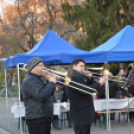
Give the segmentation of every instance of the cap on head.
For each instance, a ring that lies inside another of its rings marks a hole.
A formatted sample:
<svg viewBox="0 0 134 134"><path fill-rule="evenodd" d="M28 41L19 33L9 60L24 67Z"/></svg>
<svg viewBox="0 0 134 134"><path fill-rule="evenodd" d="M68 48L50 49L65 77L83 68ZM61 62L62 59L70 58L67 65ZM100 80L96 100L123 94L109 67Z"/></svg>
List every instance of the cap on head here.
<svg viewBox="0 0 134 134"><path fill-rule="evenodd" d="M26 66L28 72L32 70L35 66L41 62L43 62L42 59L41 59L37 57L33 57L35 58L31 58L28 62Z"/></svg>

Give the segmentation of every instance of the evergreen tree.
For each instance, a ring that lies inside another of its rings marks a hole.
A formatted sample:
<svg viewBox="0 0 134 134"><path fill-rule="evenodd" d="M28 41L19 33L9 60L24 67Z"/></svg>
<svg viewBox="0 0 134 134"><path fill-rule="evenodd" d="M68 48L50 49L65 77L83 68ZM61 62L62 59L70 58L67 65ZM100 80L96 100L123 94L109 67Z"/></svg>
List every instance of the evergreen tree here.
<svg viewBox="0 0 134 134"><path fill-rule="evenodd" d="M133 25L134 23L134 10L133 5L134 7L134 1L132 0L125 0L127 1L121 0L87 0L81 5L75 5L71 6L68 2L62 3L63 18L68 24L73 25L74 25L76 30L82 33L81 35L80 33L80 38L73 38L75 39L76 47L77 47L84 50L90 50L105 42L124 27L127 25Z"/></svg>

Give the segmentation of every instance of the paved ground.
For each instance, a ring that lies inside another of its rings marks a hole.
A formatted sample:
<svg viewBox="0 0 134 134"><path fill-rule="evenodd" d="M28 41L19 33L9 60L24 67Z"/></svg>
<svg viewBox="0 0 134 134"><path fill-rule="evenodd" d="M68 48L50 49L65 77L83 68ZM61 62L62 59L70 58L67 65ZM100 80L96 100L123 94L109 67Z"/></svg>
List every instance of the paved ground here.
<svg viewBox="0 0 134 134"><path fill-rule="evenodd" d="M1 125L0 130L0 134L20 134L20 132L18 128L18 119L15 119L11 113L10 110L11 112L10 108L16 100L15 98L13 99L9 99L9 117L7 120L7 115L6 102L5 100L0 98L0 127ZM106 131L102 125L102 128L99 127L99 123L97 122L96 126L93 124L91 128L91 134L108 134L106 133L111 134L133 134L134 132L134 121L132 122L131 120L130 125L130 132L129 129L129 124L124 122L123 115L121 115L121 121L119 124L117 117L118 119L118 113L116 113L116 120L112 121L111 122L111 130L110 132ZM74 134L73 128L67 128L68 124L66 121L65 127L63 127L61 126L62 124L60 121L59 124L61 127L61 130L56 130L52 128L52 130L51 134ZM10 132L5 131L5 129L9 131ZM27 134L29 133L24 133L23 131L23 134Z"/></svg>

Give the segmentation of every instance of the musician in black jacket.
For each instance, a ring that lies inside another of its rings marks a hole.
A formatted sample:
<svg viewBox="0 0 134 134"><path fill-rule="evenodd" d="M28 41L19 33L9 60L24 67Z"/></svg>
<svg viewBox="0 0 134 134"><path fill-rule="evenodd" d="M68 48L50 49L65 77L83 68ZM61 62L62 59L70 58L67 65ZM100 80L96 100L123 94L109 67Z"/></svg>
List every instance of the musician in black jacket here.
<svg viewBox="0 0 134 134"><path fill-rule="evenodd" d="M66 87L66 91L69 98L70 104L70 117L72 122L74 126L74 128L75 134L90 134L90 125L95 122L95 112L92 97L90 94L87 94L76 89L68 87ZM71 80L88 86L88 82L89 83L86 76L82 74L82 72L84 69L85 65L85 61L79 57L72 62L72 66L73 74ZM105 79L104 78L100 78L100 81L97 83L95 83L91 85L89 86L98 90L98 91L101 90L101 85L105 83ZM78 88L80 88L84 90L89 91L87 88L85 88L81 86L76 85L71 82L70 85L74 86ZM91 93L92 91L92 90L90 91Z"/></svg>
<svg viewBox="0 0 134 134"><path fill-rule="evenodd" d="M46 69L45 68L45 67L42 60L40 58L36 57L34 57L29 60L27 64L27 69L28 73L27 74L23 80L21 94L22 92L22 96L25 106L25 114L26 120L30 134L50 134L51 132L51 124L53 116L53 105L52 100L51 98L55 90L56 82L57 82L54 76L49 75L45 75L48 81L48 83L45 83L41 78L42 74L42 70Z"/></svg>

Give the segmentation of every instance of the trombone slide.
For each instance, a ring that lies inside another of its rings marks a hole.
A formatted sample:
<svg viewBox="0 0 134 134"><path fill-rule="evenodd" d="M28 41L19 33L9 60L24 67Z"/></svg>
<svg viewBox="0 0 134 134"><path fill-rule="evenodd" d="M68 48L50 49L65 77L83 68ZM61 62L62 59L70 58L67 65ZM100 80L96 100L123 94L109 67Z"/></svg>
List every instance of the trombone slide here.
<svg viewBox="0 0 134 134"><path fill-rule="evenodd" d="M57 74L52 73L53 71L50 72L49 70L51 69L47 69L47 70L42 70L43 73L43 75L46 75L46 74L53 75L53 76L60 77L60 78L64 79L65 83L58 81L59 83L61 83L67 86L71 87L78 90L80 90L80 91L88 94L93 94L87 91L84 90L76 87L72 86L69 84L71 82L82 87L84 87L88 89L93 90L94 92L96 92L97 95L97 90L93 88L87 86L82 84L78 83L74 81L71 81L71 79L69 77L65 77L65 76L64 77ZM57 73L57 72L56 72ZM65 78L64 78L65 77Z"/></svg>

